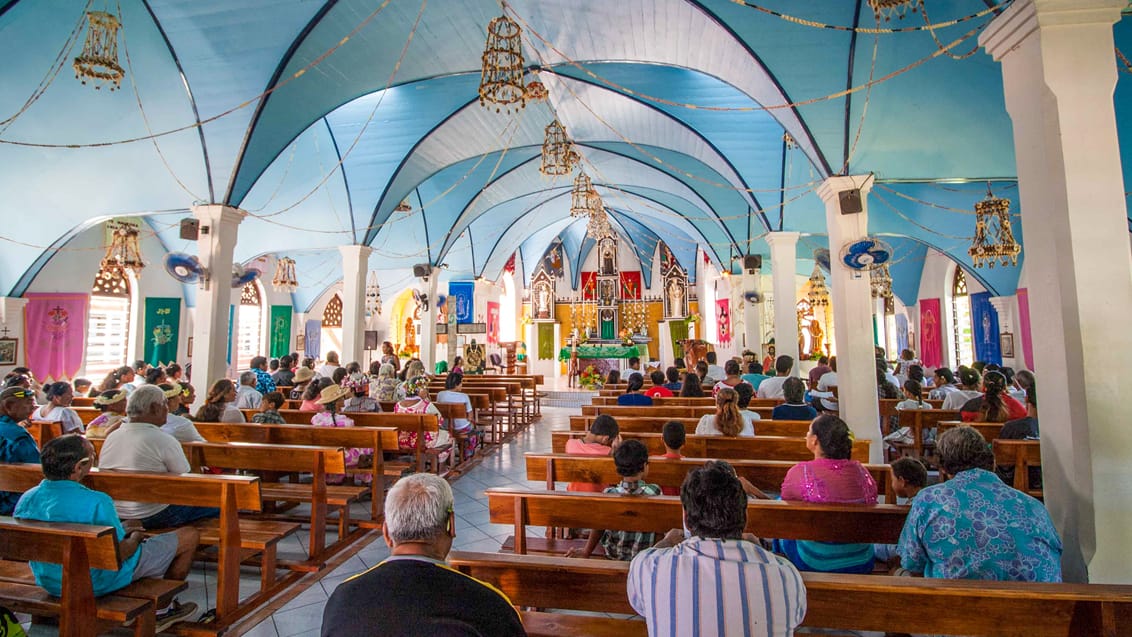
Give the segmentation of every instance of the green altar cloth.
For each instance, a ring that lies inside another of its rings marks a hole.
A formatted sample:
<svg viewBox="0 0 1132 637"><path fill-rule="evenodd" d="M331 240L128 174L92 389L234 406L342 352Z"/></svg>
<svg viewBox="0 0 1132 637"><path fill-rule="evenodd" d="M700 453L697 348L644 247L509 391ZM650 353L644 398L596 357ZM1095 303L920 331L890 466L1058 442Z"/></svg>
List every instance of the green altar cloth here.
<svg viewBox="0 0 1132 637"><path fill-rule="evenodd" d="M646 350L640 345L624 346L600 345L602 346L579 346L577 349L579 359L627 359L633 357L642 357L642 352ZM571 348L567 347L562 347L558 357L560 361L566 361L570 359Z"/></svg>

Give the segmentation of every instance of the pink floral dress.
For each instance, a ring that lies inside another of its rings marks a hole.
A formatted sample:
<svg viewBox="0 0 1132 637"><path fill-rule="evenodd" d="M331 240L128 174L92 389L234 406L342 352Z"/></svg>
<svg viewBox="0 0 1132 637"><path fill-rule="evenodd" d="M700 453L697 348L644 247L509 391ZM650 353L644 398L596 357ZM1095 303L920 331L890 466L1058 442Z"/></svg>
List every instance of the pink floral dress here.
<svg viewBox="0 0 1132 637"><path fill-rule="evenodd" d="M353 420L341 414L334 414L328 411L324 411L313 415L311 422L312 426L325 427L351 427L355 425ZM370 455L374 453L373 449L357 448L344 448L345 464L349 466L356 466L360 457L364 455ZM327 482L340 483L346 478L345 474L327 474ZM372 475L364 474L364 480L367 484L372 481Z"/></svg>

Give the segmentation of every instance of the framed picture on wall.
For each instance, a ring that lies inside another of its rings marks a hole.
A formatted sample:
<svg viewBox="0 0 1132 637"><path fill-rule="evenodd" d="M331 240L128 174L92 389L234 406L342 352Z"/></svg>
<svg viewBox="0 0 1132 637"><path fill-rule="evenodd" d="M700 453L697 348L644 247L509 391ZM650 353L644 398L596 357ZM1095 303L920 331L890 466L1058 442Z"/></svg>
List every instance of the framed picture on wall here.
<svg viewBox="0 0 1132 637"><path fill-rule="evenodd" d="M194 339L191 335L187 340L187 357L191 359L193 353L193 349Z"/></svg>
<svg viewBox="0 0 1132 637"><path fill-rule="evenodd" d="M305 353L305 334L301 333L296 335L296 343L295 348L297 352L301 353Z"/></svg>
<svg viewBox="0 0 1132 637"><path fill-rule="evenodd" d="M1000 344L1001 354L1003 358L1015 358L1014 345L1014 341L1013 334L1008 332L1000 334Z"/></svg>
<svg viewBox="0 0 1132 637"><path fill-rule="evenodd" d="M0 365L15 365L17 360L18 344L18 339L12 338L0 338Z"/></svg>

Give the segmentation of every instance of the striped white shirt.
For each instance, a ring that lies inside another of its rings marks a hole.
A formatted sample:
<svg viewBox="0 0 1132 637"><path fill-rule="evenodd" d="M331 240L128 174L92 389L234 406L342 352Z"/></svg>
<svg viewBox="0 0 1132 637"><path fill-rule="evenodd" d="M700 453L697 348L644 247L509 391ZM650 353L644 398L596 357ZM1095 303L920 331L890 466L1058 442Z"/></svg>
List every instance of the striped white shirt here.
<svg viewBox="0 0 1132 637"><path fill-rule="evenodd" d="M742 540L701 539L692 537L671 548L649 549L641 552L632 561L627 585L630 604L646 620L650 637L696 635L703 637L742 636L789 637L803 620L806 610L805 586L801 576L793 565L750 542Z"/></svg>

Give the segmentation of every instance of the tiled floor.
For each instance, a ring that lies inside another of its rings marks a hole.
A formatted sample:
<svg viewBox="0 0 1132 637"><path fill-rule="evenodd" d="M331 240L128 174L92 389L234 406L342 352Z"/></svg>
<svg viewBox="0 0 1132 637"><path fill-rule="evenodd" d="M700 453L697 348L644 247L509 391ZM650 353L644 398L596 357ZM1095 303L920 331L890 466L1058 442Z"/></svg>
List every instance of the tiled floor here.
<svg viewBox="0 0 1132 637"><path fill-rule="evenodd" d="M568 427L568 417L579 409L542 407L543 417L514 440L486 457L482 462L452 484L455 496L456 528L455 550L483 551L494 552L513 530L511 526L491 524L483 492L487 487L542 488L541 483L526 482L523 454L529 451L543 452L551 450L551 429ZM344 580L375 565L388 556L389 551L379 534L372 542L272 615L244 634L254 637L288 637L318 635L321 624L322 611L330 593ZM203 580L198 568L190 580L191 590L181 598L203 604L206 599ZM255 587L256 581L246 576L248 587Z"/></svg>

